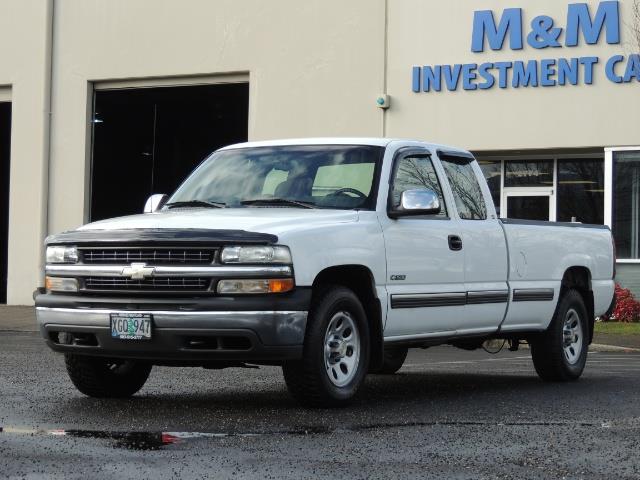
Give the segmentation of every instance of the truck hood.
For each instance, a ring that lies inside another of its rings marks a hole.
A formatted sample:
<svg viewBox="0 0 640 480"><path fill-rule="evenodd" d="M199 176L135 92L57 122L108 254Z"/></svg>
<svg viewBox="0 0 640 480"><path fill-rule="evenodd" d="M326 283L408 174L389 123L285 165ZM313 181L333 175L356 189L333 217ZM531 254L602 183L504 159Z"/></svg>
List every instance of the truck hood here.
<svg viewBox="0 0 640 480"><path fill-rule="evenodd" d="M297 209L291 208L243 208L241 209L180 209L115 218L91 223L81 227L79 231L98 230L151 229L201 229L224 230L241 230L278 235L290 231L322 225L357 222L359 214L355 211Z"/></svg>

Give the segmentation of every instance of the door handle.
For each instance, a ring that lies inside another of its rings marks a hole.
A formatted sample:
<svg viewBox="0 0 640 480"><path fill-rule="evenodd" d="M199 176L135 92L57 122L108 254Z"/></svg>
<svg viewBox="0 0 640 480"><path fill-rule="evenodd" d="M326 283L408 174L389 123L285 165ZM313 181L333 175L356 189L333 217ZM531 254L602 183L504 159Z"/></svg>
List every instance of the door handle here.
<svg viewBox="0 0 640 480"><path fill-rule="evenodd" d="M454 251L458 251L462 250L463 246L462 240L459 236L455 235L449 235L448 238L448 242L450 250Z"/></svg>

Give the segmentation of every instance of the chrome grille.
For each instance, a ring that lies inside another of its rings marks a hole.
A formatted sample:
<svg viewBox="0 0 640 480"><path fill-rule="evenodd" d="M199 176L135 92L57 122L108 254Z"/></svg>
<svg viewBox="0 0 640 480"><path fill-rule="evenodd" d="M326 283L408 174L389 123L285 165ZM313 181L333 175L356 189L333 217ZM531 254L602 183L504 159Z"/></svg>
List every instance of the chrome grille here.
<svg viewBox="0 0 640 480"><path fill-rule="evenodd" d="M115 291L123 290L130 291L176 291L185 292L189 291L198 292L208 291L211 282L211 278L177 277L156 277L144 279L134 279L122 277L88 277L84 279L84 286L85 290L104 291L104 290Z"/></svg>
<svg viewBox="0 0 640 480"><path fill-rule="evenodd" d="M110 249L98 248L81 249L83 262L86 264L129 264L133 262L142 262L151 265L170 265L174 264L183 265L189 264L194 265L199 265L210 264L214 261L215 255L215 250L211 249L185 248L112 248Z"/></svg>

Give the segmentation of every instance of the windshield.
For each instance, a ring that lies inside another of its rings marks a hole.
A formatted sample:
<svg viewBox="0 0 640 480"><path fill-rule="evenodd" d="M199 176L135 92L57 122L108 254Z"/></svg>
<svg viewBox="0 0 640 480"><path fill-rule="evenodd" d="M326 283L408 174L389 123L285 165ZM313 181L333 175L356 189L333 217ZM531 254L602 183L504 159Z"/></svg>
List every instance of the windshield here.
<svg viewBox="0 0 640 480"><path fill-rule="evenodd" d="M350 209L372 209L375 200L374 181L376 168L382 156L384 147L339 145L319 145L315 146L288 146L245 148L216 152L193 172L169 200L167 206L203 205L203 202L228 208L269 207Z"/></svg>

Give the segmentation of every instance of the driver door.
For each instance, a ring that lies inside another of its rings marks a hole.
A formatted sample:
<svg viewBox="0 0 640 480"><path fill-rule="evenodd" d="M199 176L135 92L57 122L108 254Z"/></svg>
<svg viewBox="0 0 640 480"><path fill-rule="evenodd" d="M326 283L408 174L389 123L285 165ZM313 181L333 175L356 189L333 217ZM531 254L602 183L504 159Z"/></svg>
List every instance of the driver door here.
<svg viewBox="0 0 640 480"><path fill-rule="evenodd" d="M429 151L411 151L398 154L394 162L389 189L389 205L398 205L402 191L413 189L430 189L438 194L442 208L439 214L426 216L391 218L385 213L379 214L385 238L387 269L388 312L384 335L386 340L427 337L455 333L459 318L463 315L466 301L466 291L464 281L464 252L457 249L456 238L460 238L459 222L449 217L449 210L442 187L443 173L439 164L433 160Z"/></svg>

